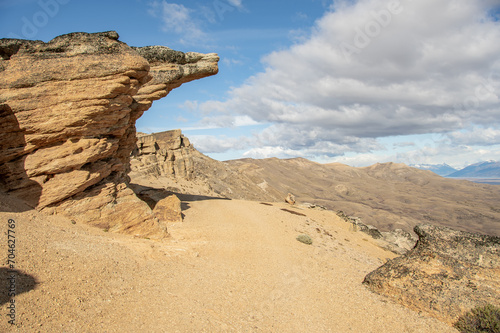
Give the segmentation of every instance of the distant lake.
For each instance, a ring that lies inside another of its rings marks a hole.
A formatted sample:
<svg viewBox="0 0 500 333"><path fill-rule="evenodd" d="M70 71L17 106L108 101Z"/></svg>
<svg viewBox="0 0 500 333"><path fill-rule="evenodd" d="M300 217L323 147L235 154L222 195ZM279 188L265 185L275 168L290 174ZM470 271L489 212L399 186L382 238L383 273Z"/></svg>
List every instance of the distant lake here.
<svg viewBox="0 0 500 333"><path fill-rule="evenodd" d="M471 181L477 183L487 184L494 185L500 185L500 178L485 178L465 177L445 177L445 178L461 180L466 180Z"/></svg>

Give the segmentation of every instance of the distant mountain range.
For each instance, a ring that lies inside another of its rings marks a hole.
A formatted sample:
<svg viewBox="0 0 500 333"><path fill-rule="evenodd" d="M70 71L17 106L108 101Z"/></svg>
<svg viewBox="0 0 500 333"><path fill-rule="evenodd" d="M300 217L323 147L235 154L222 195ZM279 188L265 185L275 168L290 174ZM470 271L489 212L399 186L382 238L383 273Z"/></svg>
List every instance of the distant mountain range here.
<svg viewBox="0 0 500 333"><path fill-rule="evenodd" d="M470 165L460 170L455 169L447 164L436 164L438 165L427 164L411 165L411 167L417 168L423 170L429 170L439 175L444 177L455 178L500 178L500 162L494 161L485 161Z"/></svg>
<svg viewBox="0 0 500 333"><path fill-rule="evenodd" d="M443 164L427 164L409 165L412 167L417 168L423 170L428 170L433 172L441 176L447 176L458 171L458 170L452 167L445 163Z"/></svg>
<svg viewBox="0 0 500 333"><path fill-rule="evenodd" d="M482 162L474 164L455 172L451 174L447 175L447 177L456 177L487 178L500 178L500 162L492 161Z"/></svg>

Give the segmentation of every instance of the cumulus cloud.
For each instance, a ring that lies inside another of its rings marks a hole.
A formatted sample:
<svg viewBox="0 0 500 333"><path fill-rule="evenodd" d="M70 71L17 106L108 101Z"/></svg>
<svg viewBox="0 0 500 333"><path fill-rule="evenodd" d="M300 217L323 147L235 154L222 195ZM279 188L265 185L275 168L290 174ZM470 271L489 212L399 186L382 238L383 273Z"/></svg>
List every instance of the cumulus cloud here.
<svg viewBox="0 0 500 333"><path fill-rule="evenodd" d="M171 33L180 37L179 43L198 45L202 42L212 41L210 34L205 31L209 30L210 25L222 22L228 14L236 10L239 12L247 12L242 0L219 0L203 3L194 3L189 7L181 3L176 3L165 0L154 0L148 2L148 12L152 17L160 19L162 23L161 29L166 33Z"/></svg>
<svg viewBox="0 0 500 333"><path fill-rule="evenodd" d="M483 146L498 145L500 144L500 129L496 128L491 128L477 127L477 126L468 130L452 132L447 134L447 138L449 139L451 144L458 145L476 146L479 145Z"/></svg>
<svg viewBox="0 0 500 333"><path fill-rule="evenodd" d="M171 3L164 0L160 1L154 1L149 3L148 13L152 16L161 19L162 23L162 30L165 32L174 32L181 36L180 43L190 43L202 40L206 38L206 34L202 31L201 23L193 17L193 10L181 4Z"/></svg>
<svg viewBox="0 0 500 333"><path fill-rule="evenodd" d="M306 151L334 155L351 151L358 152L377 148L376 138L431 133L450 133L450 139L465 139L455 132L474 126L491 126L500 122L500 23L492 14L493 0L428 0L412 1L362 0L356 1L335 1L331 11L318 20L308 39L285 50L273 52L265 57L266 70L251 77L242 85L231 90L227 100L201 103L198 108L209 117L216 115L227 117L244 115L260 123L273 123L273 128L258 135L256 151L273 147L277 151ZM494 134L492 141L499 140Z"/></svg>
<svg viewBox="0 0 500 333"><path fill-rule="evenodd" d="M210 135L190 135L189 137L195 148L205 153L218 153L225 152L231 149L246 149L249 145L249 139L244 137L237 138L222 136L217 137Z"/></svg>

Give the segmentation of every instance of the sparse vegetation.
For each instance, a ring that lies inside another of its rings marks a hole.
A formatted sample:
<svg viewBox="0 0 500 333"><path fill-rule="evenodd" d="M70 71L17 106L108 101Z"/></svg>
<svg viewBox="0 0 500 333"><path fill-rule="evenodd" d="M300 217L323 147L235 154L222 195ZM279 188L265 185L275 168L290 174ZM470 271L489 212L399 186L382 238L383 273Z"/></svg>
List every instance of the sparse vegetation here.
<svg viewBox="0 0 500 333"><path fill-rule="evenodd" d="M483 332L492 333L500 333L500 308L490 304L480 307L476 307L469 312L460 317L454 325L460 332L465 333L479 333Z"/></svg>
<svg viewBox="0 0 500 333"><path fill-rule="evenodd" d="M313 242L311 237L307 235L303 234L300 234L296 239L301 242L308 245L311 245Z"/></svg>

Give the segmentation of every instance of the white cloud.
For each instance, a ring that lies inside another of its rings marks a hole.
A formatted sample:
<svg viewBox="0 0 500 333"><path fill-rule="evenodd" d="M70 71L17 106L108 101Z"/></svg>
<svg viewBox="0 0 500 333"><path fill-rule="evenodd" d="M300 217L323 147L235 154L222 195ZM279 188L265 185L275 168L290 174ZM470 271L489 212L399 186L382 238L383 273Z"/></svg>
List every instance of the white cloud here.
<svg viewBox="0 0 500 333"><path fill-rule="evenodd" d="M468 130L452 132L447 134L448 138L453 145L464 145L471 146L478 145L485 146L496 145L500 144L500 129L496 128L491 128L477 127L477 126Z"/></svg>
<svg viewBox="0 0 500 333"><path fill-rule="evenodd" d="M245 115L236 115L236 116L225 114L221 114L211 117L207 117L202 119L199 123L199 127L210 128L232 128L246 126L250 126L260 124L256 121L250 117Z"/></svg>
<svg viewBox="0 0 500 333"><path fill-rule="evenodd" d="M176 117L176 121L181 122L185 122L183 123L189 122L187 121L189 120L184 117L180 115Z"/></svg>
<svg viewBox="0 0 500 333"><path fill-rule="evenodd" d="M444 162L457 169L482 161L491 160L500 160L500 144L490 149L466 146L438 146L433 147L429 146L414 150L394 153L389 151L382 152L355 154L357 155L348 154L331 158L325 158L319 162L337 162L359 167L371 165L380 162L395 162L404 163L408 165L423 164L440 164Z"/></svg>
<svg viewBox="0 0 500 333"><path fill-rule="evenodd" d="M196 149L204 153L219 153L226 152L229 150L243 149L249 146L248 145L249 139L244 137L235 138L233 137L221 136L217 137L210 135L192 135L188 137Z"/></svg>
<svg viewBox="0 0 500 333"><path fill-rule="evenodd" d="M238 65L243 65L244 63L242 60L236 59L227 58L223 58L222 61L225 65L229 66Z"/></svg>
<svg viewBox="0 0 500 333"><path fill-rule="evenodd" d="M242 0L228 0L228 3L235 7L239 8L243 8Z"/></svg>
<svg viewBox="0 0 500 333"><path fill-rule="evenodd" d="M192 15L193 11L181 4L171 3L164 0L160 1L154 1L150 3L148 12L151 16L162 19L162 30L168 33L173 32L181 36L180 42L185 44L192 43L203 40L206 36L201 27L201 23L196 20Z"/></svg>
<svg viewBox="0 0 500 333"><path fill-rule="evenodd" d="M249 158L253 158L260 159L274 157L286 158L295 157L300 157L302 156L301 152L296 150L288 149L278 146L267 146L263 147L253 148L244 153L243 156Z"/></svg>
<svg viewBox="0 0 500 333"><path fill-rule="evenodd" d="M490 5L497 4L491 0L426 0L414 1L360 0L354 3L347 1L336 1L333 10L318 21L308 39L285 50L274 52L265 57L266 70L251 77L242 85L231 90L227 101L211 101L199 104L199 109L208 117L223 117L226 123L232 123L229 118L243 115L261 123L275 123L272 128L259 134L252 152L293 151L305 155L316 152L321 155L329 150L331 155L378 149L376 138L431 133L452 133L476 126L500 126L500 23L489 16ZM350 45L357 50L346 56L345 45ZM490 145L498 141L498 136L492 135ZM450 138L459 139L459 134L450 134Z"/></svg>

